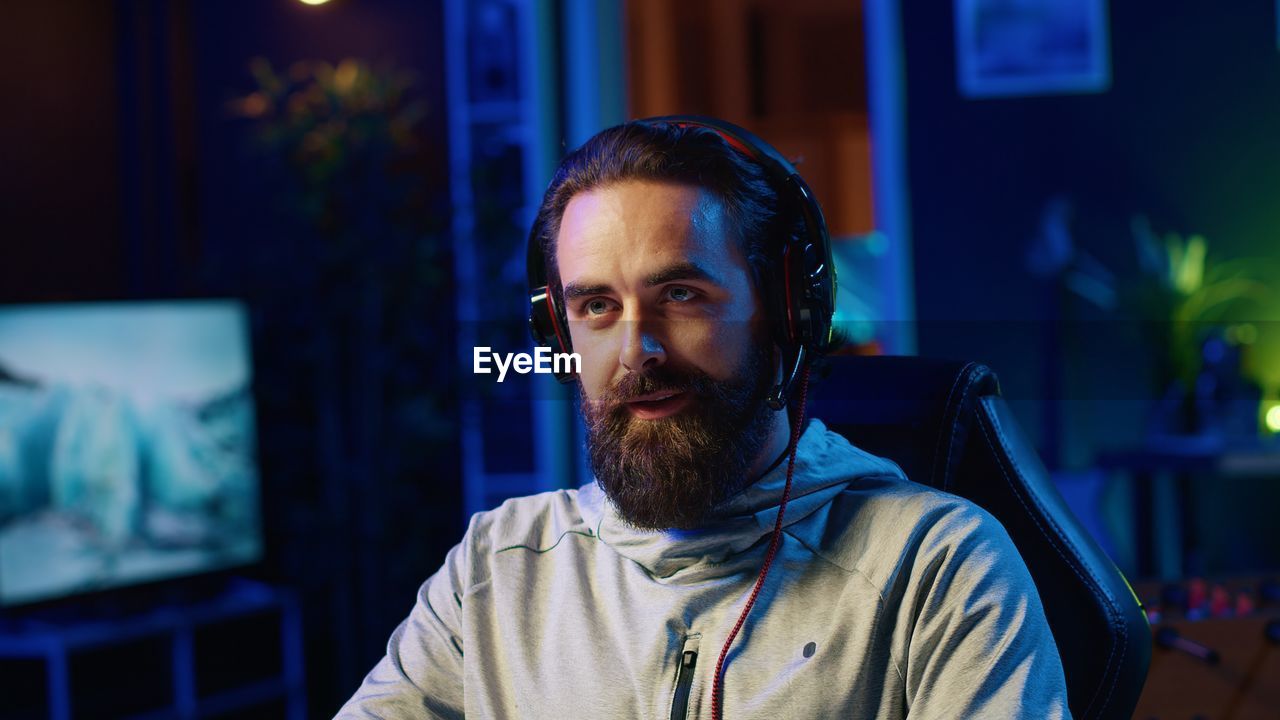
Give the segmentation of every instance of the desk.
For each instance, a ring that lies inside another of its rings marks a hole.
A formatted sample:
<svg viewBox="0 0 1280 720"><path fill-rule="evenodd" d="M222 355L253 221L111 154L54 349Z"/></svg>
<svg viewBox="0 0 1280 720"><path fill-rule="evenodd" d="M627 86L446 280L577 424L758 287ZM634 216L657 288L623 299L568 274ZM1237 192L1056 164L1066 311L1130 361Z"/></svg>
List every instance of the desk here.
<svg viewBox="0 0 1280 720"><path fill-rule="evenodd" d="M1153 438L1142 448L1102 452L1097 457L1095 463L1100 470L1127 474L1133 481L1132 499L1135 524L1136 575L1140 578L1178 579L1195 570L1187 562L1199 545L1194 519L1191 485L1193 475L1212 475L1226 479L1248 477L1273 477L1280 480L1280 444L1265 440L1251 440L1235 443L1218 438L1195 436L1164 436ZM1159 474L1173 479L1172 499L1180 537L1176 563L1160 562L1157 557L1156 482Z"/></svg>
<svg viewBox="0 0 1280 720"><path fill-rule="evenodd" d="M1164 603L1168 586L1158 582L1135 583L1134 589L1148 610L1160 613L1153 620L1153 650L1149 672L1133 718L1214 718L1218 720L1275 720L1280 701L1280 607L1275 598L1276 575L1225 577L1206 585L1199 614L1191 616L1178 605ZM1214 615L1208 612L1218 592L1229 599L1225 606L1234 609ZM1191 653L1178 649L1177 637L1193 642ZM1251 599L1254 608L1239 613L1241 596ZM1183 599L1193 595L1187 584L1178 584ZM1212 651L1214 660L1195 652Z"/></svg>

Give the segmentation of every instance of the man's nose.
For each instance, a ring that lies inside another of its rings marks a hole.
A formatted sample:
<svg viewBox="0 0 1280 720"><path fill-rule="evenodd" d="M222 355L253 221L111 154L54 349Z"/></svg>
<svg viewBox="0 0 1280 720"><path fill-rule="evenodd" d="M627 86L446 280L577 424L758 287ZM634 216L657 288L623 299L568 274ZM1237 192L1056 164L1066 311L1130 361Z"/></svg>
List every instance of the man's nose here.
<svg viewBox="0 0 1280 720"><path fill-rule="evenodd" d="M664 363L666 358L665 348L657 336L640 321L626 321L619 360L628 370L637 373L657 367Z"/></svg>

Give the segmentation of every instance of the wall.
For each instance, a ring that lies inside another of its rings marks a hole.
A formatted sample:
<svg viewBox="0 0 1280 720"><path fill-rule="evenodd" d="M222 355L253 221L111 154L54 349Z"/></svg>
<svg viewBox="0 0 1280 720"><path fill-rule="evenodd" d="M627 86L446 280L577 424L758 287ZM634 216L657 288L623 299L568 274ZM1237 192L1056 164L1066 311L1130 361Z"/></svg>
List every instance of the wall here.
<svg viewBox="0 0 1280 720"><path fill-rule="evenodd" d="M5 22L0 25L0 47L5 47L5 62L0 64L0 94L7 110L0 115L0 135L6 139L0 165L0 235L5 258L0 264L0 300L15 301L90 296L115 296L123 291L121 214L117 182L120 166L118 143L115 13L111 3L83 1L58 3L23 3L5 9Z"/></svg>
<svg viewBox="0 0 1280 720"><path fill-rule="evenodd" d="M1214 251L1227 255L1275 255L1280 206L1274 200L1280 187L1280 133L1280 55L1277 51L1275 4L1269 0L1243 0L1226 6L1206 0L1172 3L1144 0L1109 3L1112 87L1101 94L968 100L957 92L952 3L940 3L926 15L920 5L903 3L910 193L922 354L983 358L997 369L1025 424L1048 445L1061 442L1050 454L1067 466L1087 465L1097 447L1136 440L1152 389L1138 323L1122 323L1074 298L1062 298L1025 270L1025 249L1038 228L1041 210L1050 198L1061 193L1074 199L1076 243L1116 273L1122 290L1137 282L1137 266L1128 222L1135 212L1147 215L1158 232L1204 233ZM1054 412L1042 400L1057 393L1067 401ZM1066 321L1064 333L1052 333L1053 317Z"/></svg>

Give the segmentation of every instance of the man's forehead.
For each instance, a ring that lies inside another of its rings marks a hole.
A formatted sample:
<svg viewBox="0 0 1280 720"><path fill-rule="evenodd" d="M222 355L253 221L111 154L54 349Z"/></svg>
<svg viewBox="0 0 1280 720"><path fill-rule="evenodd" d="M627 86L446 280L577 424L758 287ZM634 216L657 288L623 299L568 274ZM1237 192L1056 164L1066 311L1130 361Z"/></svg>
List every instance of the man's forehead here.
<svg viewBox="0 0 1280 720"><path fill-rule="evenodd" d="M705 268L713 274L715 266L741 259L742 254L733 225L722 203L712 192L698 186L649 181L624 181L577 194L570 201L562 218L556 243L558 264L563 276L606 262L611 265L623 264L630 268L645 266L650 273L659 267L680 263L691 263Z"/></svg>

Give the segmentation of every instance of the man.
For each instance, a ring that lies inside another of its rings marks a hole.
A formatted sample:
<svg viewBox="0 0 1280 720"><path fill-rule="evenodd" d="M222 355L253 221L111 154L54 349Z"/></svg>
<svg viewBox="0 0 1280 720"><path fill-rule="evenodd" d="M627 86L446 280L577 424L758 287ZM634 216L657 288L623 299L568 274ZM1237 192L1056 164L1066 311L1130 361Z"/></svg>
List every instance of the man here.
<svg viewBox="0 0 1280 720"><path fill-rule="evenodd" d="M1066 717L1065 685L1056 647L1026 568L998 521L965 500L908 482L895 464L860 451L814 419L799 436L789 468L790 418L767 402L787 372L767 294L771 247L797 224L764 169L710 128L641 121L604 131L564 160L544 199L539 225L551 287L582 365L578 384L595 484L513 500L473 517L465 537L420 591L416 605L340 718L713 717L712 706L729 718L904 717ZM775 551L772 530L790 485Z"/></svg>

